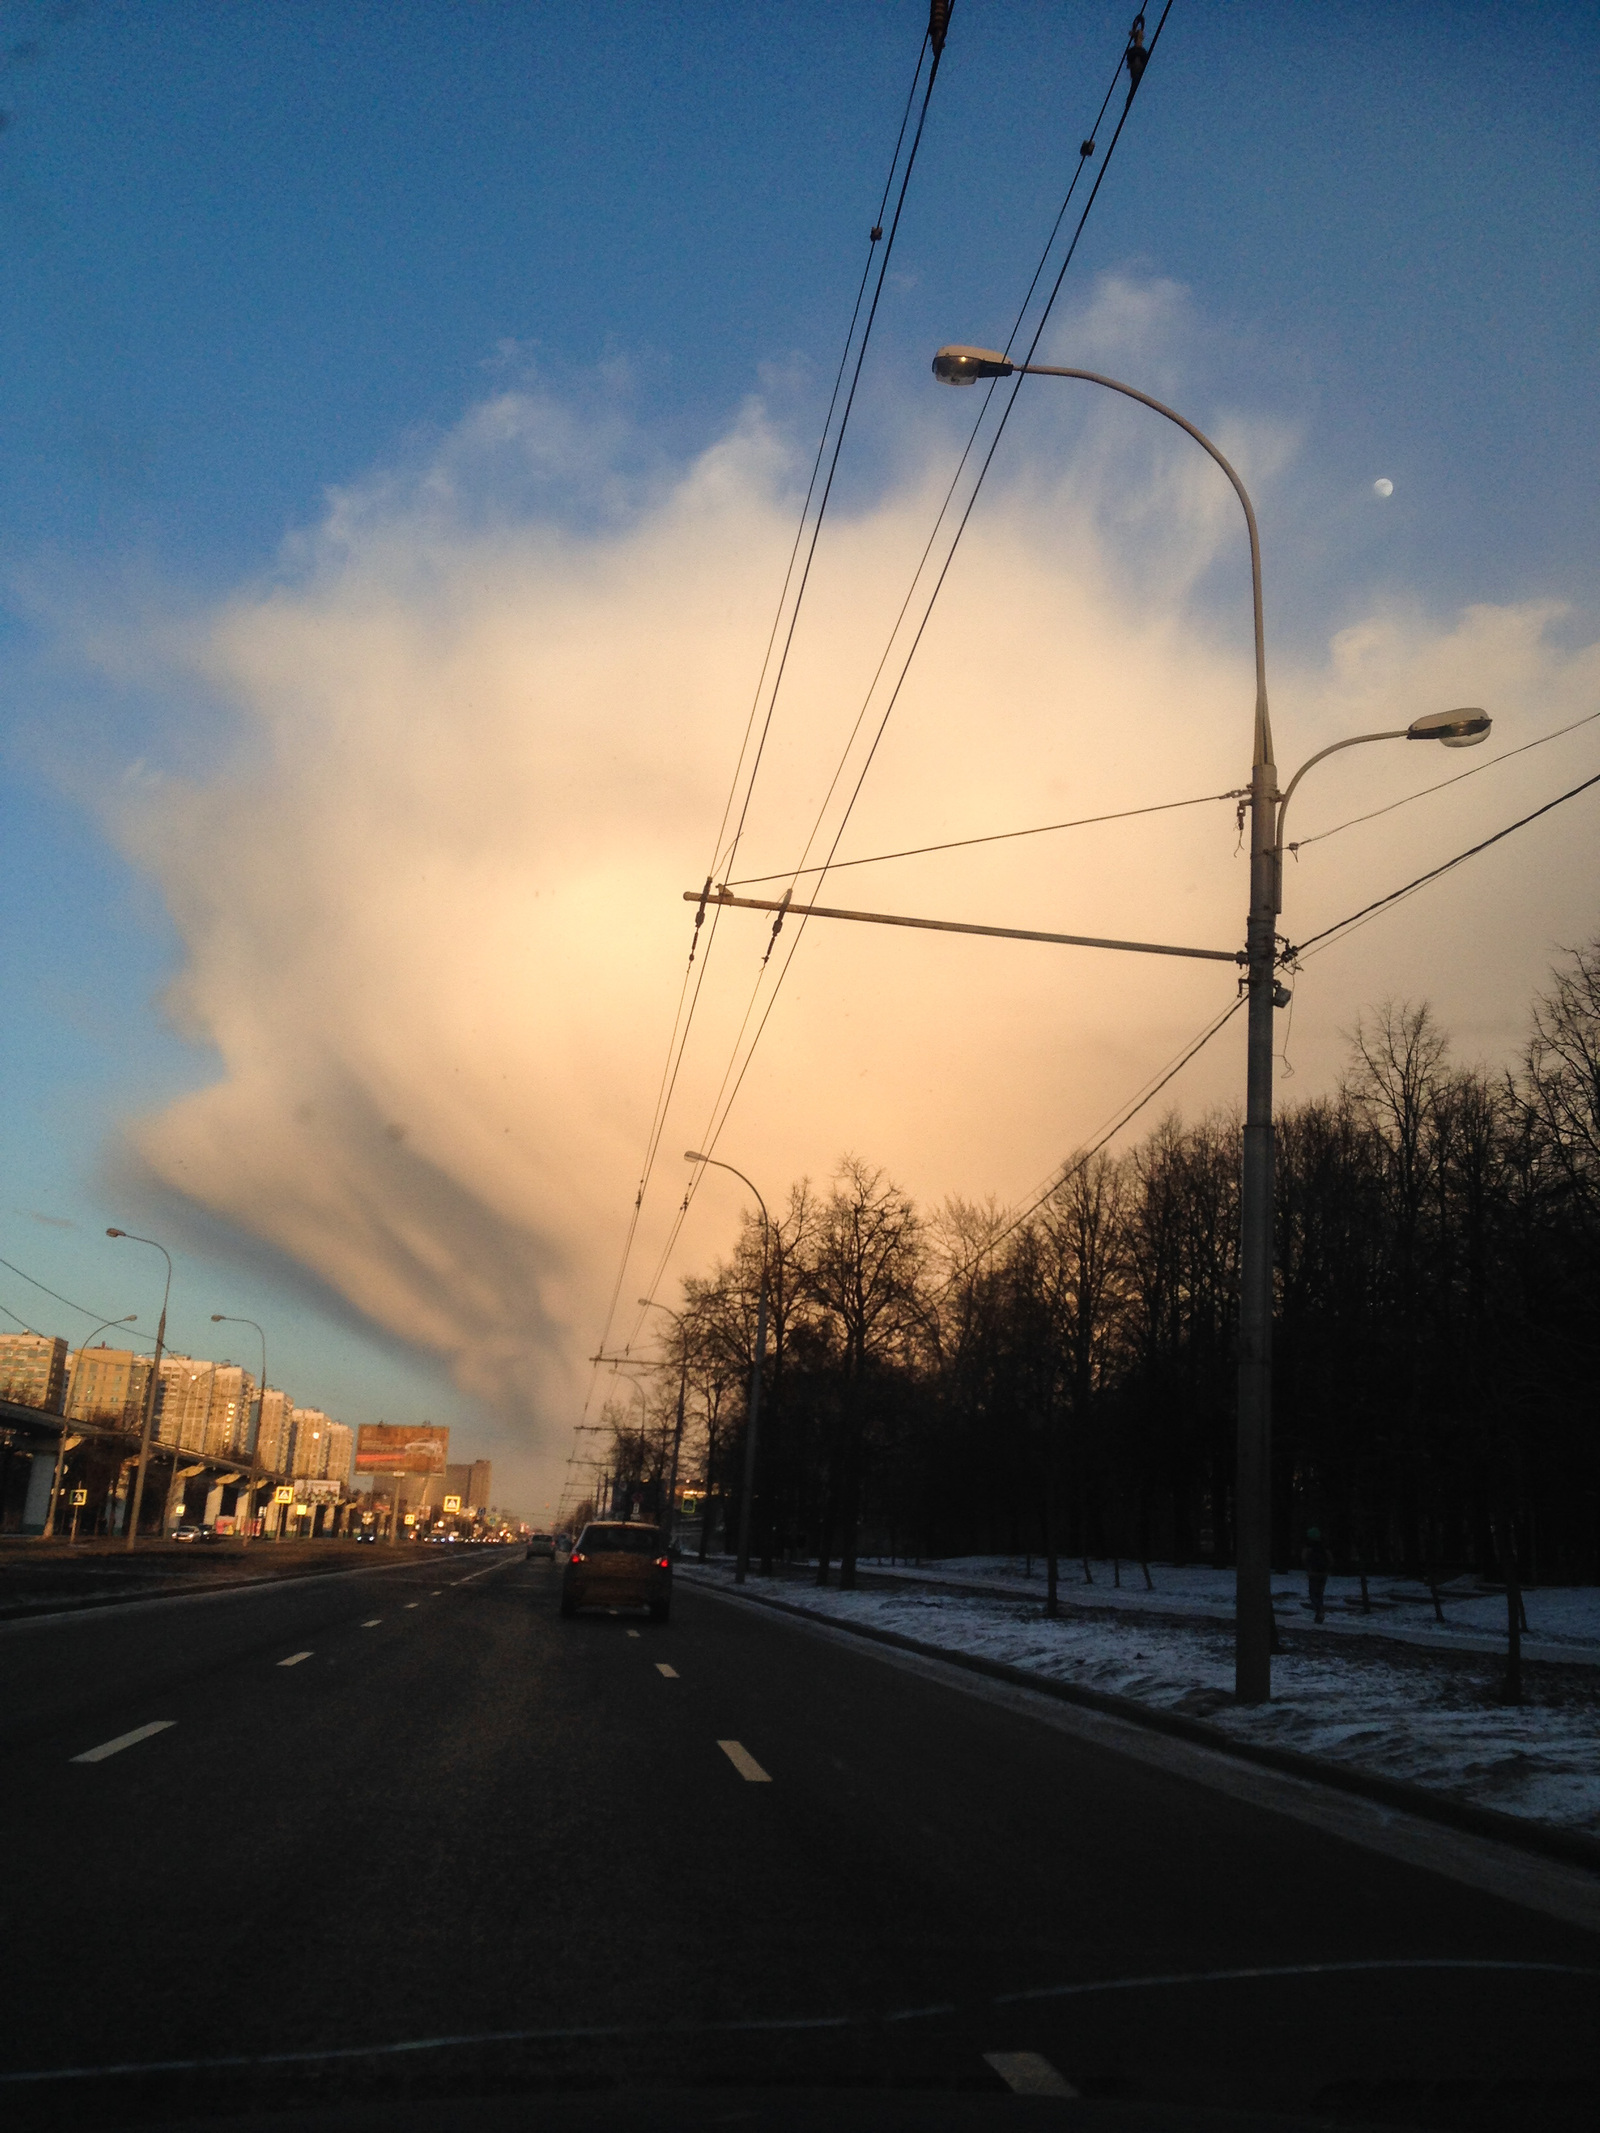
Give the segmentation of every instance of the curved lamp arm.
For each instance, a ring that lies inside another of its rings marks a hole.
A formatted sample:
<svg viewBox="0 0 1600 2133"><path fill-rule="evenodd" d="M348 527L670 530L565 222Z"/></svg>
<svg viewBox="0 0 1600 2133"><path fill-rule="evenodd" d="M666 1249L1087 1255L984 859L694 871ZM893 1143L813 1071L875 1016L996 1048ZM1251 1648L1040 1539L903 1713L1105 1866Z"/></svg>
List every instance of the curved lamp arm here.
<svg viewBox="0 0 1600 2133"><path fill-rule="evenodd" d="M1069 378L1093 383L1144 405L1178 427L1201 446L1225 474L1240 501L1245 516L1250 550L1256 684L1254 766L1272 763L1273 753L1265 674L1263 601L1259 533L1253 506L1243 482L1229 460L1199 428L1174 409L1122 381L1086 369L1035 364L1015 365L995 351L954 346L941 349L933 360L934 374L943 382L960 385L1016 373Z"/></svg>

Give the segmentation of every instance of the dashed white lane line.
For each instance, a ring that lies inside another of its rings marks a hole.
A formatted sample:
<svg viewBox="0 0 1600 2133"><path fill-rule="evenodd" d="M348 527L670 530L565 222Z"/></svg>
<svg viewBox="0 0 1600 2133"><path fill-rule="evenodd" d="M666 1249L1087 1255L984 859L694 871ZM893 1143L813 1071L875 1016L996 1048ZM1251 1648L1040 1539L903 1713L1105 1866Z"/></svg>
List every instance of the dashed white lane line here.
<svg viewBox="0 0 1600 2133"><path fill-rule="evenodd" d="M675 1679L679 1678L677 1671L673 1666L664 1662L656 1662L656 1671L666 1679Z"/></svg>
<svg viewBox="0 0 1600 2133"><path fill-rule="evenodd" d="M285 1668L295 1666L310 1658L314 1654L308 1650L303 1650L289 1656L276 1663L280 1666Z"/></svg>
<svg viewBox="0 0 1600 2133"><path fill-rule="evenodd" d="M636 1629L629 1628L626 1633L627 1637L631 1639L638 1639L641 1633Z"/></svg>
<svg viewBox="0 0 1600 2133"><path fill-rule="evenodd" d="M429 1596L440 1596L443 1588L435 1588L430 1591Z"/></svg>
<svg viewBox="0 0 1600 2133"><path fill-rule="evenodd" d="M359 1624L364 1629L378 1626L381 1622L382 1618L371 1618Z"/></svg>
<svg viewBox="0 0 1600 2133"><path fill-rule="evenodd" d="M418 1607L421 1604L418 1602L405 1603L405 1611L409 1611Z"/></svg>
<svg viewBox="0 0 1600 2133"><path fill-rule="evenodd" d="M161 1720L151 1722L116 1737L69 1759L78 1763L98 1763L175 1725L175 1721Z"/></svg>
<svg viewBox="0 0 1600 2133"><path fill-rule="evenodd" d="M1074 2099L1079 2093L1042 2054L1029 2051L1016 2052L987 2052L983 2058L1013 2093Z"/></svg>
<svg viewBox="0 0 1600 2133"><path fill-rule="evenodd" d="M772 1783L770 1776L738 1740L719 1740L718 1745L739 1773L746 1781L754 1783Z"/></svg>

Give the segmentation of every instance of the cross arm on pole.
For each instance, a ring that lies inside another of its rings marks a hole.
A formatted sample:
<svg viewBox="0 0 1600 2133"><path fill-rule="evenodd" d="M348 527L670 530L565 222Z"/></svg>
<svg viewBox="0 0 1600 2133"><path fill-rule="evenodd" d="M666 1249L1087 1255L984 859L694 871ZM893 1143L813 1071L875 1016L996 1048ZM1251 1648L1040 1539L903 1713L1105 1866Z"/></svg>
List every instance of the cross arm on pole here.
<svg viewBox="0 0 1600 2133"><path fill-rule="evenodd" d="M730 907L909 928L1125 952L1154 954L1227 962L1242 966L1248 960L1245 950L1222 950L1102 938L822 906L739 897L720 887L707 894L702 890L683 891L683 901L698 903L704 901Z"/></svg>

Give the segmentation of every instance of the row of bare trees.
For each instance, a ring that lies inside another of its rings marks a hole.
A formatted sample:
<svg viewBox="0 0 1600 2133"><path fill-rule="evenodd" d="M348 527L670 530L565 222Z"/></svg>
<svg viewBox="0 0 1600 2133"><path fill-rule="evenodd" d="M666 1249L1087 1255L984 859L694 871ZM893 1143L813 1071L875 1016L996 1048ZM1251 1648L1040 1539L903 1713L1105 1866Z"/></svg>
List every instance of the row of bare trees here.
<svg viewBox="0 0 1600 2133"><path fill-rule="evenodd" d="M879 1169L849 1156L824 1190L792 1186L764 1253L769 1309L754 1534L762 1558L801 1557L853 1584L858 1557L1006 1550L1057 1557L1231 1561L1239 1129L1230 1115L1187 1124L1170 1116L1127 1153L1082 1162L1026 1223L962 1202L925 1214ZM1273 1553L1292 1564L1310 1524L1322 1528L1342 1565L1440 1575L1471 1569L1543 1579L1600 1580L1600 944L1572 956L1540 1000L1517 1067L1497 1074L1455 1064L1428 1008L1387 1006L1361 1021L1339 1091L1287 1109L1279 1118ZM637 1502L662 1494L682 1395L684 1465L731 1521L740 1475L763 1257L762 1228L750 1219L728 1260L687 1283L651 1411L615 1421L613 1469Z"/></svg>

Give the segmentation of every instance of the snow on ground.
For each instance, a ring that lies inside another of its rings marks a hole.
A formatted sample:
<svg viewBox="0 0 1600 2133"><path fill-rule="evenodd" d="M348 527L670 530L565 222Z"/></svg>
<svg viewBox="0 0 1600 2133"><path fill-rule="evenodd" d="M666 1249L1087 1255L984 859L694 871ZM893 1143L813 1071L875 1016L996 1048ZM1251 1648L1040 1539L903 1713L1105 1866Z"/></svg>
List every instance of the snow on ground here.
<svg viewBox="0 0 1600 2133"><path fill-rule="evenodd" d="M1508 1608L1503 1590L1483 1590L1475 1580L1460 1580L1438 1588L1444 1620L1438 1621L1427 1585L1392 1575L1373 1575L1368 1582L1368 1613L1363 1613L1359 1578L1335 1575L1328 1580L1326 1628L1344 1634L1457 1646L1467 1650L1504 1650ZM1085 1582L1080 1560L1063 1557L1059 1573L1062 1606L1233 1620L1234 1571L1205 1564L1150 1564L1151 1590L1147 1590L1139 1563L1090 1560L1091 1583ZM1527 1655L1600 1664L1600 1587L1538 1587L1524 1595ZM863 1558L873 1575L913 1582L938 1578L1031 1596L1044 1591L1045 1571L1040 1557L976 1556L893 1566ZM1278 1573L1273 1577L1274 1605L1286 1627L1305 1611L1306 1579Z"/></svg>
<svg viewBox="0 0 1600 2133"><path fill-rule="evenodd" d="M1147 1606L1112 1611L1103 1604L1119 1597L1107 1579L1093 1614L1082 1603L1054 1621L1041 1614L1038 1598L957 1596L908 1585L904 1591L840 1591L789 1578L751 1579L747 1588L832 1617L889 1629L923 1643L981 1655L1094 1689L1202 1718L1230 1733L1444 1791L1481 1805L1600 1836L1600 1674L1578 1665L1530 1667L1527 1705L1515 1709L1498 1703L1504 1662L1492 1654L1430 1651L1368 1639L1297 1638L1289 1618L1281 1622L1286 1649L1274 1662L1273 1702L1257 1711L1232 1706L1232 1624L1205 1618L1222 1610L1220 1582L1232 1574L1151 1566L1157 1594L1122 1594ZM697 1572L686 1563L685 1573L725 1582L725 1568ZM1581 1605L1568 1611L1575 1630L1588 1627ZM1538 1602L1558 1596L1541 1592L1529 1599L1530 1624ZM1179 1611L1185 1598L1206 1606Z"/></svg>

